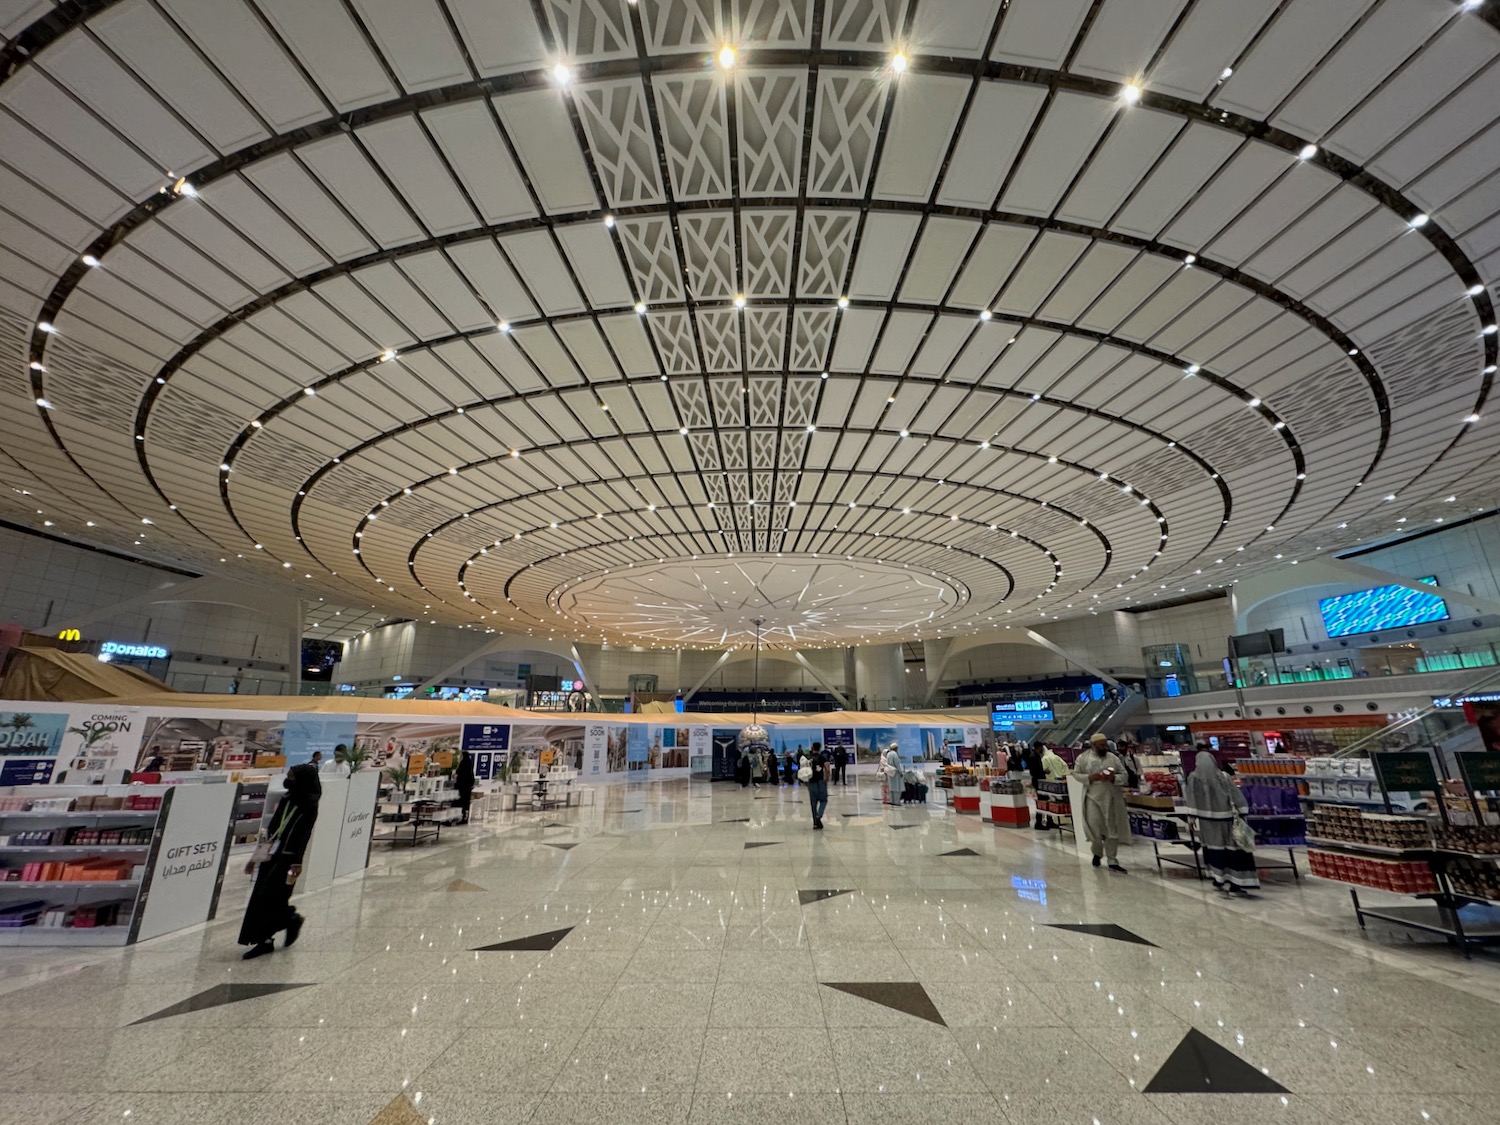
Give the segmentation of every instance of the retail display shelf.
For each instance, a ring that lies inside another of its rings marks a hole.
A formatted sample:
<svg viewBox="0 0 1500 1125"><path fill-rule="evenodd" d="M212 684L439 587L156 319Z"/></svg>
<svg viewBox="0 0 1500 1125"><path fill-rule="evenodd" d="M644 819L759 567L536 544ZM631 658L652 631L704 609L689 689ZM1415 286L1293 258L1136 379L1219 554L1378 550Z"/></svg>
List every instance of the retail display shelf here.
<svg viewBox="0 0 1500 1125"><path fill-rule="evenodd" d="M1438 847L1429 850L1435 854L1444 857L1466 859L1476 861L1500 862L1500 853L1478 853Z"/></svg>
<svg viewBox="0 0 1500 1125"><path fill-rule="evenodd" d="M122 946L129 943L130 924L116 924L111 926L91 927L51 927L31 926L14 929L0 929L0 947L55 946L96 947Z"/></svg>
<svg viewBox="0 0 1500 1125"><path fill-rule="evenodd" d="M42 845L10 844L0 845L0 853L15 852L50 854L84 854L146 851L151 847L150 842L136 844L98 844Z"/></svg>
<svg viewBox="0 0 1500 1125"><path fill-rule="evenodd" d="M117 818L155 819L160 816L161 809L142 810L132 809L117 809L115 810L64 810L42 811L0 811L0 819L22 818L31 819L77 819L110 817Z"/></svg>
<svg viewBox="0 0 1500 1125"><path fill-rule="evenodd" d="M95 881L73 880L35 881L12 880L0 882L0 890L24 890L28 891L40 889L91 889L106 888L123 889L140 887L141 879L128 880L109 880Z"/></svg>
<svg viewBox="0 0 1500 1125"><path fill-rule="evenodd" d="M1305 844L1311 848L1346 851L1352 854L1364 854L1389 858L1418 858L1433 854L1434 848L1392 848L1349 841L1329 840L1309 836Z"/></svg>

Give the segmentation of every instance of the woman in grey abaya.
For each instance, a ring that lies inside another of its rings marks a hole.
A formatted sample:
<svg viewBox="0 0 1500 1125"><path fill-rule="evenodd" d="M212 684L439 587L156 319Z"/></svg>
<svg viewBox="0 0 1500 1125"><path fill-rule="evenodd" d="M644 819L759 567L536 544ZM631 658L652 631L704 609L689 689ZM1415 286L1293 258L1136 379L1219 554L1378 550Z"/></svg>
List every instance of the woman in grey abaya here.
<svg viewBox="0 0 1500 1125"><path fill-rule="evenodd" d="M1235 846L1232 835L1232 825L1236 813L1243 814L1248 808L1248 802L1239 788L1219 767L1211 753L1201 750L1195 757L1194 769L1184 786L1185 810L1197 817L1199 838L1203 846L1204 860L1215 888L1235 893L1244 893L1260 886L1253 854Z"/></svg>

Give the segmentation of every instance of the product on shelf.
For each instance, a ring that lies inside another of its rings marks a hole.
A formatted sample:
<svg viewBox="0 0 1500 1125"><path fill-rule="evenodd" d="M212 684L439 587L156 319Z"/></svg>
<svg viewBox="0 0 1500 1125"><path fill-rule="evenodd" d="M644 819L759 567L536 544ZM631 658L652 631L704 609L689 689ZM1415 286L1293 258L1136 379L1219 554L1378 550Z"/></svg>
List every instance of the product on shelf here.
<svg viewBox="0 0 1500 1125"><path fill-rule="evenodd" d="M1131 811L1128 815L1132 835L1167 841L1173 841L1181 839L1178 824L1172 819L1152 816L1148 813Z"/></svg>
<svg viewBox="0 0 1500 1125"><path fill-rule="evenodd" d="M1451 825L1447 827L1435 826L1432 832L1436 847L1447 850L1484 855L1500 855L1500 826Z"/></svg>
<svg viewBox="0 0 1500 1125"><path fill-rule="evenodd" d="M1043 780L1037 784L1035 797L1037 808L1040 812L1056 816L1071 816L1071 808L1066 780Z"/></svg>
<svg viewBox="0 0 1500 1125"><path fill-rule="evenodd" d="M1343 882L1406 894L1436 893L1438 889L1436 878L1427 861L1388 859L1370 856L1361 856L1310 848L1307 854L1310 869L1315 875Z"/></svg>
<svg viewBox="0 0 1500 1125"><path fill-rule="evenodd" d="M0 868L0 876L7 882L106 882L130 879L135 866L127 860L109 859L95 857L74 860L34 861L15 867Z"/></svg>
<svg viewBox="0 0 1500 1125"><path fill-rule="evenodd" d="M1352 806L1321 805L1313 813L1309 834L1318 839L1347 842L1390 849L1416 849L1432 847L1432 829L1427 820L1418 817L1376 813Z"/></svg>
<svg viewBox="0 0 1500 1125"><path fill-rule="evenodd" d="M1307 772L1307 760L1299 757L1279 756L1263 758L1245 758L1235 762L1236 771L1240 775L1300 776Z"/></svg>
<svg viewBox="0 0 1500 1125"><path fill-rule="evenodd" d="M1301 816L1302 810L1297 791L1283 784L1272 783L1268 784L1257 779L1241 781L1240 788L1247 801L1251 813L1261 815Z"/></svg>
<svg viewBox="0 0 1500 1125"><path fill-rule="evenodd" d="M1449 867L1448 876L1456 892L1469 897L1495 901L1500 899L1500 865L1488 860L1460 860Z"/></svg>

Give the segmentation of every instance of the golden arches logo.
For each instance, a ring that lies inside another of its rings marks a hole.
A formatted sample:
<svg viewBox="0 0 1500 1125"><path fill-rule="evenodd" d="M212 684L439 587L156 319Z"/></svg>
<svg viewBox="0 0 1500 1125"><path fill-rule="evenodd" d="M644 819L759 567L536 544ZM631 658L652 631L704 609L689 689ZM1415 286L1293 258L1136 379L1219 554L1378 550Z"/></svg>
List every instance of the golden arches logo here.
<svg viewBox="0 0 1500 1125"><path fill-rule="evenodd" d="M81 640L81 634L79 629L74 628L62 629L58 634L58 639L67 642L75 642Z"/></svg>

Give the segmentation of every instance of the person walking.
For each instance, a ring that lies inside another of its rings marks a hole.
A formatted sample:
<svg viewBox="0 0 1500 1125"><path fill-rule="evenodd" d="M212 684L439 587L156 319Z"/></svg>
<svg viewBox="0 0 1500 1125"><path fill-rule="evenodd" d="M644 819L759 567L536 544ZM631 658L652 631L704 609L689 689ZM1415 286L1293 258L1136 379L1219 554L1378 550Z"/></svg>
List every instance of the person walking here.
<svg viewBox="0 0 1500 1125"><path fill-rule="evenodd" d="M1126 778L1124 764L1108 749L1108 740L1103 734L1095 734L1088 749L1083 750L1075 761L1072 772L1084 785L1083 820L1093 856L1093 866L1097 867L1106 861L1110 870L1122 873L1126 870L1117 862L1117 851L1123 827L1128 824L1123 792Z"/></svg>
<svg viewBox="0 0 1500 1125"><path fill-rule="evenodd" d="M286 793L274 815L271 831L245 869L255 874L255 880L238 939L238 944L252 946L243 956L246 961L273 952L275 934L285 930L284 949L297 942L305 920L289 902L317 818L321 787L316 767L307 763L290 768L284 782Z"/></svg>
<svg viewBox="0 0 1500 1125"><path fill-rule="evenodd" d="M785 754L782 766L782 773L783 783L790 786L795 783L798 765L790 749Z"/></svg>
<svg viewBox="0 0 1500 1125"><path fill-rule="evenodd" d="M830 762L829 756L824 752L821 743L816 741L811 744L810 752L801 759L799 775L802 769L807 770L806 779L814 830L823 830L822 818L828 804L828 786Z"/></svg>
<svg viewBox="0 0 1500 1125"><path fill-rule="evenodd" d="M742 789L746 788L751 782L750 751L745 747L740 747L736 761L735 772L736 780Z"/></svg>
<svg viewBox="0 0 1500 1125"><path fill-rule="evenodd" d="M765 778L765 766L763 752L758 748L748 749L751 784L751 789L758 789Z"/></svg>
<svg viewBox="0 0 1500 1125"><path fill-rule="evenodd" d="M1242 895L1260 887L1254 854L1236 845L1233 831L1236 815L1243 815L1248 809L1248 802L1242 791L1219 767L1211 752L1201 751L1195 757L1193 770L1184 787L1185 811L1197 817L1197 832L1203 846L1204 860L1215 888L1229 893Z"/></svg>
<svg viewBox="0 0 1500 1125"><path fill-rule="evenodd" d="M1042 750L1040 744L1034 743L1027 748L1023 756L1025 765L1030 777L1034 797L1039 796L1039 785L1046 777ZM1035 812L1034 830L1043 830L1050 826L1044 820L1043 814L1038 806Z"/></svg>
<svg viewBox="0 0 1500 1125"><path fill-rule="evenodd" d="M461 823L468 824L470 817L470 808L476 781L473 760L468 750L461 750L459 760L455 770L454 780L459 799L459 806L461 814Z"/></svg>

